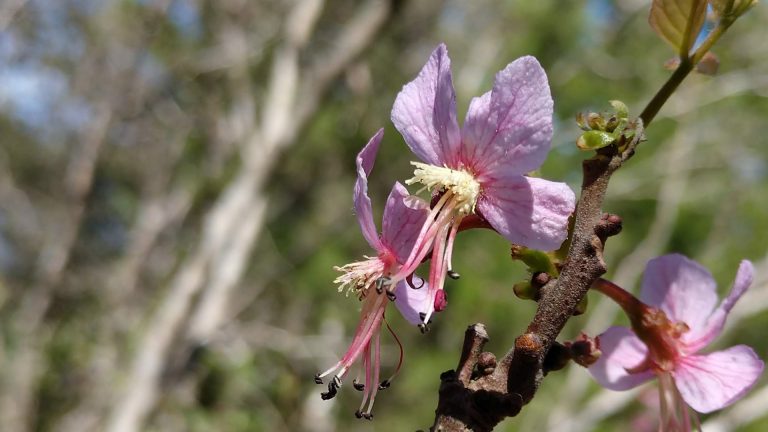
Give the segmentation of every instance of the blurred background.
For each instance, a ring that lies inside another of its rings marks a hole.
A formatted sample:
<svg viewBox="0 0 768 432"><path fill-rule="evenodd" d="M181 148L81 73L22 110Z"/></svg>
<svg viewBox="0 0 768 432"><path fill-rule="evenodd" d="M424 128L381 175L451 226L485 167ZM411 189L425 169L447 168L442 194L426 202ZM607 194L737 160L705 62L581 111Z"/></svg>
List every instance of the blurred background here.
<svg viewBox="0 0 768 432"><path fill-rule="evenodd" d="M378 395L373 423L354 419L361 396L347 384L333 401L322 401L312 375L334 364L350 343L358 318L359 302L336 293L333 266L355 261L370 252L359 231L351 206L355 154L380 126L387 130L369 188L377 216L394 181L409 178L412 157L388 118L396 93L414 77L438 42L448 43L461 119L471 97L489 90L494 74L519 55L535 54L549 75L556 110L554 146L541 175L579 187L581 153L574 148L576 112L607 109L608 99L622 99L636 116L669 74L662 66L673 53L646 25L650 1L622 0L556 1L256 0L3 0L0 4L0 431L405 431L428 428L433 419L440 373L456 366L466 325L485 322L492 337L487 349L502 355L531 318L536 304L516 299L511 286L525 277L524 266L509 259L507 243L487 230L465 232L457 239L454 261L462 279L448 282L449 304L425 337L392 312L389 320L405 346L405 366L391 388ZM725 293L742 258L754 260L758 273L752 289L736 307L717 348L746 342L766 359L768 314L768 149L764 132L768 109L767 7L760 5L732 28L715 50L721 61L718 77L691 76L663 110L634 159L613 178L604 210L623 216L624 232L607 243L608 276L633 291L649 257L679 251L709 267ZM601 390L576 366L548 375L532 404L497 430L609 431L656 430L655 384L622 394ZM729 409L701 418L707 431L768 429L768 377L743 400ZM562 337L574 337L581 329L596 334L614 322L624 322L616 307L591 293L588 314L572 319ZM397 363L397 345L384 335L383 374Z"/></svg>

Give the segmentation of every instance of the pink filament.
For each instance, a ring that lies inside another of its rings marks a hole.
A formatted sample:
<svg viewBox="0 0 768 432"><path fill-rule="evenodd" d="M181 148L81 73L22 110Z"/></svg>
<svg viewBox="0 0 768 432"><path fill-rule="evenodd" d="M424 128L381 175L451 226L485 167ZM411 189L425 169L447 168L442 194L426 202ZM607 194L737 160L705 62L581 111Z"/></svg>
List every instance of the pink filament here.
<svg viewBox="0 0 768 432"><path fill-rule="evenodd" d="M390 382L397 376L400 370L403 363L404 355L404 349L402 344L396 334L392 329L385 318L384 322L388 330L395 340L398 346L399 350L399 357L398 362L396 368L394 372L386 381Z"/></svg>
<svg viewBox="0 0 768 432"><path fill-rule="evenodd" d="M337 375L341 379L345 375L351 365L360 355L360 354L370 341L372 335L380 328L383 317L384 310L387 304L385 296L379 295L375 297L374 305L368 313L367 317L362 321L348 350L339 362L318 376L321 378L326 376L341 367L341 372ZM366 309L365 307L362 314L366 314Z"/></svg>
<svg viewBox="0 0 768 432"><path fill-rule="evenodd" d="M391 278L391 287L393 287L401 280L412 274L427 254L441 225L445 224L450 217L451 211L455 205L448 199L452 196L452 192L446 192L431 210L424 224L409 256L397 274Z"/></svg>
<svg viewBox="0 0 768 432"><path fill-rule="evenodd" d="M370 385L372 387L368 404L367 414L370 416L375 400L378 390L379 386L380 368L380 335L376 334L373 341L374 349L373 379ZM369 385L366 383L366 387Z"/></svg>
<svg viewBox="0 0 768 432"><path fill-rule="evenodd" d="M365 371L365 380L363 397L361 403L360 407L358 411L362 412L371 391L371 375L370 352L370 343L367 343L363 355L363 363Z"/></svg>

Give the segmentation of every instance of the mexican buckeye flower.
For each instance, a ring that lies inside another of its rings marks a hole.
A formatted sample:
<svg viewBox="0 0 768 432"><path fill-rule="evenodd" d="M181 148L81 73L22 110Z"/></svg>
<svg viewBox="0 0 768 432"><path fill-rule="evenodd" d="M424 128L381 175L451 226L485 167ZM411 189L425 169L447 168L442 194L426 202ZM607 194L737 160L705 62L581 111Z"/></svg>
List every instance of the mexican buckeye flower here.
<svg viewBox="0 0 768 432"><path fill-rule="evenodd" d="M756 382L763 370L764 363L749 346L740 345L707 354L698 353L722 332L728 314L753 281L753 266L748 260L741 261L730 294L718 306L715 280L705 268L681 255L673 254L653 259L648 263L643 276L640 301L610 282L598 281L594 287L618 302L630 317L632 329L618 326L612 327L599 336L602 357L588 370L603 387L614 390L627 390L656 377L660 380L661 430L690 430L696 422L695 416L691 417L687 406L701 413L708 413L725 407L744 396Z"/></svg>
<svg viewBox="0 0 768 432"><path fill-rule="evenodd" d="M421 322L418 309L424 302L427 291L424 281L412 275L398 283L394 292L384 290L382 281L399 270L404 259L412 249L417 235L427 216L429 205L420 199L409 196L404 186L396 182L389 196L384 211L381 237L373 220L371 201L367 193L367 178L372 170L377 152L383 135L383 129L377 132L357 156L357 179L354 190L354 207L364 237L377 254L362 261L335 268L343 273L333 282L339 284L339 291L354 292L362 303L361 317L352 342L347 351L336 364L324 372L316 375L315 380L320 385L323 378L335 373L328 385L328 391L322 394L322 399L329 399L335 396L342 380L356 361L361 358L365 381L359 383L355 380L352 385L363 392L363 400L356 414L358 418L372 419L371 411L378 390L388 387L401 366L403 358L402 346L386 322L385 311L390 300L394 300L401 313L409 322L416 324ZM395 373L389 378L380 382L380 332L382 324L386 325L400 348L400 357Z"/></svg>
<svg viewBox="0 0 768 432"><path fill-rule="evenodd" d="M477 215L512 243L543 250L556 250L567 236L568 219L574 209L575 199L573 192L567 185L524 175L541 166L548 153L552 136L553 103L545 73L535 58L528 56L517 59L497 74L492 90L479 97L473 98L469 106L463 129L459 128L456 117L456 102L446 45L442 44L435 49L415 80L407 84L397 96L392 112L392 121L412 151L423 162L411 162L415 167L414 176L406 184L418 183L434 193L432 209L405 264L390 282L395 283L411 274L427 255L432 250L428 301L422 327L428 322L432 312L442 310L446 304L443 288L446 274L453 275L451 259L453 244L462 220L471 215Z"/></svg>

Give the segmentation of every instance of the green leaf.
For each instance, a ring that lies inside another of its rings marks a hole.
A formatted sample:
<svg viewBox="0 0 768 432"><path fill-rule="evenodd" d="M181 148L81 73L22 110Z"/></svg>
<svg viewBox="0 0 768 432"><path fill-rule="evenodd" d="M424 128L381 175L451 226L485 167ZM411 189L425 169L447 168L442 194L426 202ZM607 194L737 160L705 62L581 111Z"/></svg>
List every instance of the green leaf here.
<svg viewBox="0 0 768 432"><path fill-rule="evenodd" d="M534 287L533 287L529 281L526 281L517 283L513 286L513 290L516 296L521 299L526 300L536 300L538 296L538 290Z"/></svg>
<svg viewBox="0 0 768 432"><path fill-rule="evenodd" d="M624 102L617 100L608 101L616 112L616 116L620 119L627 119L629 116L628 108Z"/></svg>
<svg viewBox="0 0 768 432"><path fill-rule="evenodd" d="M552 260L551 256L545 252L518 245L512 245L511 250L511 255L512 259L521 261L527 265L532 273L545 272L553 277L557 277L559 273Z"/></svg>
<svg viewBox="0 0 768 432"><path fill-rule="evenodd" d="M687 56L705 20L707 7L707 2L703 0L653 0L649 20L650 25L659 36L667 42L678 52L681 57Z"/></svg>
<svg viewBox="0 0 768 432"><path fill-rule="evenodd" d="M602 131L593 130L591 131L587 131L578 138L576 143L578 148L582 150L596 150L607 146L613 143L615 139L613 135L610 133Z"/></svg>
<svg viewBox="0 0 768 432"><path fill-rule="evenodd" d="M722 16L733 14L738 17L756 4L758 0L733 0L732 2L728 0L710 0L710 3L714 11L717 15ZM729 3L732 3L730 9L728 9Z"/></svg>

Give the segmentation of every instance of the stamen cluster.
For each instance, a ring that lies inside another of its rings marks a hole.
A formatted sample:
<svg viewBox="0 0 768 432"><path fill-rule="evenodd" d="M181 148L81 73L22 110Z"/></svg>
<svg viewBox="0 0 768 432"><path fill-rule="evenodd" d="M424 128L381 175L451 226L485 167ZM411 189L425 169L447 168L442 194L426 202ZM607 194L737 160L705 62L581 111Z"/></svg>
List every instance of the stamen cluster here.
<svg viewBox="0 0 768 432"><path fill-rule="evenodd" d="M427 190L450 191L454 197L455 203L455 210L459 216L465 216L474 213L478 197L481 191L481 186L473 174L464 170L456 170L446 167L440 167L418 162L410 162L416 167L413 177L405 182L408 185L419 183L423 184Z"/></svg>
<svg viewBox="0 0 768 432"><path fill-rule="evenodd" d="M333 281L334 284L338 284L338 290L340 293L346 291L347 296L354 291L357 295L359 300L364 299L368 293L369 288L378 282L378 280L383 278L385 270L385 263L378 258L373 258L365 256L366 260L334 267L334 270L344 273Z"/></svg>

